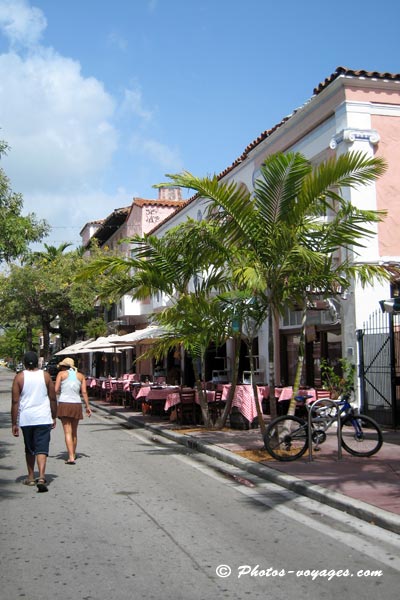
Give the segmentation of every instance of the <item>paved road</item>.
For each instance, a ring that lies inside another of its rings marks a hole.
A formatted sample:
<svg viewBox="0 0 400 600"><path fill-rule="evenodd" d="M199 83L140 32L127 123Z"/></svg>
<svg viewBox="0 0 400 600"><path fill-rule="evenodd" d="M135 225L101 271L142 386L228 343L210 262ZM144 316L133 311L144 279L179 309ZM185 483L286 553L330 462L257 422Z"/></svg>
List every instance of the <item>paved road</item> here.
<svg viewBox="0 0 400 600"><path fill-rule="evenodd" d="M11 374L0 368L1 514L2 560L1 595L8 600L23 598L30 600L128 600L135 599L180 600L251 599L295 600L353 598L391 600L397 596L400 567L400 536L374 527L219 462L141 431L123 428L117 419L97 413L82 422L79 429L78 460L76 466L66 466L63 436L59 424L53 434L48 465L49 493L41 494L21 484L25 474L22 440L11 437L9 415Z"/></svg>

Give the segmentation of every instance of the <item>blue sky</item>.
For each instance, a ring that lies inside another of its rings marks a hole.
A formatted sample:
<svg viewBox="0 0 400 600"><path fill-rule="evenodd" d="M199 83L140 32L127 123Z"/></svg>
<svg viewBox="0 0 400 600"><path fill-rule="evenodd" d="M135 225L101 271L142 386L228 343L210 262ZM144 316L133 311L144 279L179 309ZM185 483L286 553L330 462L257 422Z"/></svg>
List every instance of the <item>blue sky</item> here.
<svg viewBox="0 0 400 600"><path fill-rule="evenodd" d="M24 195L24 212L33 212L49 221L54 230L45 243L57 245L67 240L79 245L79 231L87 221L103 218L116 208L129 205L133 197L156 198L153 185L165 180L165 174L188 170L199 176L221 172L235 160L252 140L303 104L313 95L313 89L339 66L400 73L399 33L400 7L398 0L337 0L333 3L322 0L67 0L0 0L0 137L12 147L1 163L11 181L13 190Z"/></svg>

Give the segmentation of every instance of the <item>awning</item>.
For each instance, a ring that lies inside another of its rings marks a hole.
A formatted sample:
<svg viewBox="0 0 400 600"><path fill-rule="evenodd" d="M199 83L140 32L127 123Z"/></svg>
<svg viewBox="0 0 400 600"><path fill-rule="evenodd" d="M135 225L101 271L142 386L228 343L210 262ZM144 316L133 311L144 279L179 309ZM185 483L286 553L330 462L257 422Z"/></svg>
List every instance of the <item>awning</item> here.
<svg viewBox="0 0 400 600"><path fill-rule="evenodd" d="M109 336L104 337L100 337L93 341L82 350L84 352L121 352L124 350L131 349L133 344L121 343L123 344L118 343L122 336L114 334Z"/></svg>
<svg viewBox="0 0 400 600"><path fill-rule="evenodd" d="M120 337L116 335L112 335L110 336L106 336L100 337L92 341L90 344L86 345L82 351L86 353L89 352L120 352L121 348L117 348L114 342L115 338Z"/></svg>
<svg viewBox="0 0 400 600"><path fill-rule="evenodd" d="M168 332L164 327L158 326L149 326L149 327L130 333L120 336L116 336L114 343L119 347L122 345L129 345L133 346L139 343L149 343L153 341L162 337Z"/></svg>
<svg viewBox="0 0 400 600"><path fill-rule="evenodd" d="M73 344L64 348L61 350L55 353L56 356L62 356L81 353L81 352L85 352L84 348L88 345L92 343L94 340L94 338L91 338L88 340L76 342Z"/></svg>

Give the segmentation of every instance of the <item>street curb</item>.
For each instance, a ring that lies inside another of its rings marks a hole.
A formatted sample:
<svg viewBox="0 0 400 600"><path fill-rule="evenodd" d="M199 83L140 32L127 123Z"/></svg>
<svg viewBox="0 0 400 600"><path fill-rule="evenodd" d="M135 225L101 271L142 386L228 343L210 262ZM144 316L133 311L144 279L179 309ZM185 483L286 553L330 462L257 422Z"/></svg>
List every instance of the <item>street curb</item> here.
<svg viewBox="0 0 400 600"><path fill-rule="evenodd" d="M187 434L182 434L148 423L144 423L132 417L128 417L117 410L97 405L94 402L93 406L127 422L133 427L145 429L194 450L201 452L226 463L239 468L282 487L320 502L384 529L400 534L400 518L396 515L362 501L351 498L335 491L326 489L319 485L293 476L281 473L264 465L259 464L236 455L229 451L212 444L202 442L195 437Z"/></svg>

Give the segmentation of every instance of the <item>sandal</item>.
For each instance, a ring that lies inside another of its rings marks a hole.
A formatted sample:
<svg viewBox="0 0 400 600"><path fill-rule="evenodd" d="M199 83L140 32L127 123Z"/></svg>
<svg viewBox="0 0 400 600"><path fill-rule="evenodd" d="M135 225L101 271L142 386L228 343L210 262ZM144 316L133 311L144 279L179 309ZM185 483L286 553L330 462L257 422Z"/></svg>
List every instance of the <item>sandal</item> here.
<svg viewBox="0 0 400 600"><path fill-rule="evenodd" d="M38 492L42 493L48 491L47 483L46 479L42 478L39 478L37 481L37 486Z"/></svg>
<svg viewBox="0 0 400 600"><path fill-rule="evenodd" d="M37 481L33 480L26 478L23 482L24 485L29 486L35 486Z"/></svg>
<svg viewBox="0 0 400 600"><path fill-rule="evenodd" d="M64 462L66 463L64 464L70 465L74 465L76 464L75 460L71 461L72 460L68 460Z"/></svg>

